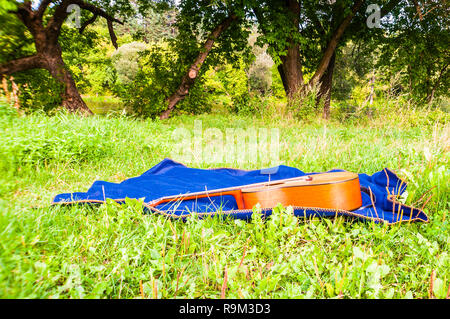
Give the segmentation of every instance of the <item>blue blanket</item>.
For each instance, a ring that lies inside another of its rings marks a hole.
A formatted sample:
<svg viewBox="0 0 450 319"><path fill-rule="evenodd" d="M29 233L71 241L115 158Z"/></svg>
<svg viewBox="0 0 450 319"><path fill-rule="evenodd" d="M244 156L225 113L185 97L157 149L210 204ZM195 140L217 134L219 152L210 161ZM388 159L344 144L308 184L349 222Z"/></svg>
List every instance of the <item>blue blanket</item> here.
<svg viewBox="0 0 450 319"><path fill-rule="evenodd" d="M124 202L126 198L143 199L145 209L152 212L169 215L176 218L184 218L193 213L203 216L218 214L226 214L239 219L246 219L251 218L253 210L238 210L235 199L231 196L212 197L193 200L186 200L176 203L166 203L152 208L148 203L161 197L249 184L268 181L310 175L296 168L282 165L276 167L258 170L242 170L226 168L210 169L189 168L182 164L166 158L140 176L127 179L120 183L114 183L96 180L87 192L66 193L57 195L53 200L53 204L96 203L103 203L108 198L120 203ZM298 208L294 209L294 215L307 217L312 216L332 217L338 215L346 215L365 220L390 223L419 221L428 222L428 216L421 210L401 204L395 199L406 190L407 184L393 172L386 168L370 176L366 174L359 174L363 204L360 208L352 211L338 211L334 210ZM271 215L271 209L263 209L260 211L266 215ZM332 170L331 172L343 170Z"/></svg>

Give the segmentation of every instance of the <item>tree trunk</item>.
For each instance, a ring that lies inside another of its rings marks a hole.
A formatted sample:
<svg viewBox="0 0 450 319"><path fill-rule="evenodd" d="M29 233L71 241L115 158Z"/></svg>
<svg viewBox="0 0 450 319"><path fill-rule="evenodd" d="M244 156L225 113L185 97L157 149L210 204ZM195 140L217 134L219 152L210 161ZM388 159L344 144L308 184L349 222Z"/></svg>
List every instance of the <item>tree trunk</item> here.
<svg viewBox="0 0 450 319"><path fill-rule="evenodd" d="M93 114L91 110L87 106L81 97L71 74L64 62L62 58L62 53L58 44L49 48L43 57L45 61L46 66L45 67L56 80L64 86L64 90L62 94L62 105L70 112L79 112L85 115Z"/></svg>
<svg viewBox="0 0 450 319"><path fill-rule="evenodd" d="M331 98L332 82L333 74L335 63L335 53L333 53L327 68L320 81L320 86L317 98L317 103L321 100L325 101L324 102L323 111L323 118L328 119L330 115L330 106Z"/></svg>
<svg viewBox="0 0 450 319"><path fill-rule="evenodd" d="M294 95L303 84L303 76L301 68L301 59L299 46L293 44L288 48L286 56L281 56L281 63L278 67L279 74L282 80L286 95L290 99L294 97Z"/></svg>
<svg viewBox="0 0 450 319"><path fill-rule="evenodd" d="M168 118L170 114L173 110L178 102L184 99L193 85L200 71L200 69L207 57L213 46L215 41L231 24L231 23L237 19L236 15L232 14L221 22L211 33L208 37L196 59L183 77L180 85L176 91L170 96L166 100L167 105L167 109L160 114L160 119L164 119Z"/></svg>
<svg viewBox="0 0 450 319"><path fill-rule="evenodd" d="M112 22L123 24L124 23L110 15L100 7L88 2L81 0L62 0L57 4L53 4L53 15L48 19L45 28L43 22L44 18L44 14L49 6L56 1L42 0L39 4L35 4L31 1L23 1L23 3L17 5L17 10L9 13L16 15L19 20L24 24L33 37L36 50L36 54L30 56L17 59L0 65L0 76L22 71L39 68L48 70L55 79L64 86L64 91L62 95L62 105L71 112L80 112L83 114L92 114L78 92L76 85L69 70L62 59L62 52L58 42L58 38L63 24L69 14L68 7L72 4L78 5L82 9L91 12L94 16L84 23L80 31L82 33L85 28L96 20L97 16L101 16L107 20L108 28L113 45L117 48L117 38L114 32Z"/></svg>
<svg viewBox="0 0 450 319"><path fill-rule="evenodd" d="M361 6L364 1L362 0L358 0L353 6L351 11L343 20L334 32L331 37L323 53L322 57L316 70L314 74L309 83L313 85L316 81L320 80L328 68L328 66L332 57L335 53L336 48L338 45L341 38L352 19Z"/></svg>
<svg viewBox="0 0 450 319"><path fill-rule="evenodd" d="M62 53L59 45L45 45L42 44L35 47L39 50L36 55L17 59L9 62L0 66L0 75L7 75L26 70L38 68L43 68L49 71L52 77L64 86L64 91L62 95L62 104L69 112L80 112L83 114L93 114L82 99L78 91L74 81L62 58Z"/></svg>
<svg viewBox="0 0 450 319"><path fill-rule="evenodd" d="M281 63L278 67L279 74L282 80L286 95L288 100L293 99L299 88L303 86L303 79L301 59L300 50L300 46L290 36L288 39L288 46L286 49L286 55L280 57ZM290 22L292 23L293 32L299 32L300 12L301 8L299 2L295 0L288 0L286 4L288 12L291 18Z"/></svg>

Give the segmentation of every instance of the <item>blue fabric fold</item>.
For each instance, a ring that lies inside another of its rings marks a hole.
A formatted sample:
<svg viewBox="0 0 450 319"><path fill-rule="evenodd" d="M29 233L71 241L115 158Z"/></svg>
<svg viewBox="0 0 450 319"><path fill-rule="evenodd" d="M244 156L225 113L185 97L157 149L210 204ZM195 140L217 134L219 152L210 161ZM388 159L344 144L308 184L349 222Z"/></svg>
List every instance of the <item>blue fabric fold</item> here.
<svg viewBox="0 0 450 319"><path fill-rule="evenodd" d="M257 170L243 170L227 168L209 169L191 168L167 158L162 161L138 177L130 178L118 183L114 183L103 181L95 181L87 192L64 193L55 196L52 204L99 203L111 199L121 203L127 198L138 199L143 199L146 210L150 212L162 213L175 218L184 218L193 213L203 216L222 214L241 219L251 218L253 210L238 210L235 199L231 195L182 201L175 203L165 203L153 208L146 204L162 197L243 185L255 183L304 176L318 173L306 173L296 168L283 165ZM428 223L428 216L421 210L404 205L395 200L406 190L407 184L392 171L386 168L371 175L359 174L363 203L361 207L352 211L341 211L304 208L294 208L295 216L304 217L316 216L323 217L330 217L338 215L344 215L366 220L389 223L420 221ZM260 211L267 216L271 214L271 209L264 209ZM334 172L343 170L330 170Z"/></svg>

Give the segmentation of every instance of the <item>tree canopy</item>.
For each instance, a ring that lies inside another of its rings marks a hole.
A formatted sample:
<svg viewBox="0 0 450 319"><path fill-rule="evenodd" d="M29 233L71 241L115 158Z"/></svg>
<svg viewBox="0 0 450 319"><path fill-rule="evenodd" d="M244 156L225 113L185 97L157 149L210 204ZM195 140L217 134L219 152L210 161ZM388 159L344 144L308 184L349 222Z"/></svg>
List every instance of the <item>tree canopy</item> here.
<svg viewBox="0 0 450 319"><path fill-rule="evenodd" d="M139 0L121 1L57 0L26 1L0 0L0 19L4 27L0 33L0 74L6 75L33 69L46 69L61 88L61 102L68 110L90 112L80 95L74 75L66 64L67 59L82 61L84 52L93 49L96 35L89 31L89 27L104 21L111 43L118 50L118 38L130 38L123 45L137 40L151 44L163 41L159 53L174 52L165 76L175 79L160 99L165 106L158 107L162 119L169 116L179 102L189 95L196 84L210 68L230 63L237 68L244 64L247 74L254 57L249 39L251 32L257 31L256 45L264 47L274 63L288 101L294 101L303 93L316 90L318 106L323 100L324 118L329 116L334 68L342 57L341 51L350 43L362 47L372 68L385 69L384 77L399 77L399 89L411 91L419 101L431 103L436 96L448 94L448 7L445 2L436 1L383 0L373 4L363 0L318 1L304 0L269 0L195 1L191 0L173 1L169 0L149 1ZM65 22L76 23L77 36L65 27ZM133 77L142 69L142 65L130 62L133 67ZM144 90L153 90L150 84ZM137 76L142 82L142 75Z"/></svg>

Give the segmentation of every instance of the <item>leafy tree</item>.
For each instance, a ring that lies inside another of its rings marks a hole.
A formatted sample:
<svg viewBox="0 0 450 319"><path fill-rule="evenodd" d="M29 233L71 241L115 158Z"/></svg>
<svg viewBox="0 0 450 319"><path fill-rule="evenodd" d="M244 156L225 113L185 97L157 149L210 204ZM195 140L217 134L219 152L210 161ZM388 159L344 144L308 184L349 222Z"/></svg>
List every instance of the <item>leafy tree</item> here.
<svg viewBox="0 0 450 319"><path fill-rule="evenodd" d="M42 0L35 4L31 1L24 1L2 0L0 20L2 24L6 23L20 25L20 34L10 28L3 30L4 34L11 32L25 43L33 42L34 46L32 53L26 55L11 53L14 57L6 55L1 57L4 63L0 65L0 75L9 74L32 69L46 69L57 82L64 87L61 96L63 106L70 111L79 111L83 113L91 113L79 93L72 75L62 57L62 50L59 42L63 24L71 12L71 8L79 8L80 12L90 12L93 16L80 23L80 32L83 32L86 26L94 22L98 16L106 19L113 44L117 47L117 40L113 28L113 23L123 23L114 17L115 12L121 12L123 16L133 11L129 1L112 1L56 0Z"/></svg>
<svg viewBox="0 0 450 319"><path fill-rule="evenodd" d="M248 55L247 39L249 32L248 23L245 19L245 12L242 6L242 1L198 1L189 0L181 1L177 7L179 12L175 26L178 32L177 38L168 41L179 55L183 71L177 87L166 99L167 108L160 114L160 118L167 118L178 103L188 96L197 79L212 65L217 65L224 61L228 61L232 63L237 63L241 57Z"/></svg>
<svg viewBox="0 0 450 319"><path fill-rule="evenodd" d="M214 30L206 32L209 42L219 41L224 53L230 53L234 49L233 43L243 43L244 32L228 32L228 36L217 37L213 36L215 30L228 21L226 17L236 16L234 24L236 29L247 30L251 24L257 24L260 35L258 39L258 45L267 44L269 53L276 64L288 99L294 99L298 90L305 91L320 84L320 96L325 96L325 106L324 115L328 116L333 71L335 63L335 54L339 46L352 36L360 36L362 27L366 28L365 12L368 7L364 0L342 0L331 4L327 1L297 0L248 0L227 2L217 1L188 1L179 2L179 13L177 25L179 33L179 39L190 39L185 34L195 34L195 30ZM169 106L167 112L171 110L179 99L188 92L187 88L193 79L189 80L188 73L182 80L179 88L168 101ZM398 4L399 0L389 0L382 8L382 16ZM203 48L198 56L206 56L212 48ZM199 62L195 62L189 70L193 70L192 74L196 74L195 66ZM308 82L305 76L304 71L311 73ZM166 113L161 117L167 117Z"/></svg>
<svg viewBox="0 0 450 319"><path fill-rule="evenodd" d="M180 78L185 71L185 66L182 62L183 57L177 51L163 43L151 45L149 49L143 52L138 60L139 65L139 69L133 81L121 85L117 92L119 96L128 108L138 115L145 117L158 117L167 107L166 99L178 88ZM189 94L183 99L179 103L177 108L179 112L199 113L209 110L208 94L205 90L203 73L190 88Z"/></svg>
<svg viewBox="0 0 450 319"><path fill-rule="evenodd" d="M118 80L123 84L130 84L135 78L138 72L140 67L138 59L139 59L139 54L147 49L146 44L141 42L131 42L124 45L120 47L113 53L112 57L112 61L118 75Z"/></svg>
<svg viewBox="0 0 450 319"><path fill-rule="evenodd" d="M382 41L378 41L374 44L380 46L381 56L377 66L381 68L385 77L390 78L398 74L402 90L407 92L417 101L423 103L432 103L436 96L449 96L449 80L450 51L448 45L450 41L450 35L448 31L450 8L445 1L413 1L414 6L406 6L394 12L394 22L386 25L386 32L388 36L384 37Z"/></svg>
<svg viewBox="0 0 450 319"><path fill-rule="evenodd" d="M139 13L128 18L124 25L120 25L116 27L116 34L119 36L130 35L134 41L142 41L146 43L153 43L175 38L177 34L177 28L175 27L177 11L171 7L166 7L168 8L158 10L151 8L147 10L142 14Z"/></svg>
<svg viewBox="0 0 450 319"><path fill-rule="evenodd" d="M250 36L249 43L251 45L253 56L254 54L255 58L249 66L248 71L248 78L250 90L255 91L263 95L267 94L271 90L273 81L272 76L272 68L274 64L273 60L267 52L267 46L261 47L255 44L256 39L258 35L254 33Z"/></svg>
<svg viewBox="0 0 450 319"><path fill-rule="evenodd" d="M332 2L328 1L297 0L255 1L250 6L257 20L262 37L258 41L269 44L269 51L273 58L278 64L278 69L288 98L295 98L298 91L307 91L319 85L319 98L324 100L324 117L329 117L329 109L333 74L337 52L349 39L367 37L373 33L366 25L367 17L366 13L369 3L363 0L345 0ZM380 17L384 16L398 4L400 0L391 0L389 1L379 1L381 8Z"/></svg>

